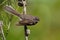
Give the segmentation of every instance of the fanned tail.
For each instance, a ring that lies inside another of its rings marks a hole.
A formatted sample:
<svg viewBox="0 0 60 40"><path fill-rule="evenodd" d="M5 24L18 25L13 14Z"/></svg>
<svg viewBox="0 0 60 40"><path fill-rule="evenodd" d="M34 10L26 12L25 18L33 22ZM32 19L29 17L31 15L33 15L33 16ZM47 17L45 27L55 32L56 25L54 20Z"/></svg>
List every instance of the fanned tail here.
<svg viewBox="0 0 60 40"><path fill-rule="evenodd" d="M4 6L4 10L5 10L11 13L12 14L13 14L19 17L21 16L20 13L19 13L14 9L10 6Z"/></svg>

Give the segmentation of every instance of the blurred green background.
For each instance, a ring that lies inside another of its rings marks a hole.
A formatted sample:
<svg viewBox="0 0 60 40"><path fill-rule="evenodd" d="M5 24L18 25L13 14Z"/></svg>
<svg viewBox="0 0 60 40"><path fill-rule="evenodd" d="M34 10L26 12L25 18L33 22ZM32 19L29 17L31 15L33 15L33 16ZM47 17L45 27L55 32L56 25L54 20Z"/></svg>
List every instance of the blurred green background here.
<svg viewBox="0 0 60 40"><path fill-rule="evenodd" d="M27 0L27 6L28 4L27 9L27 14L32 14L30 15L38 16L40 19L39 23L37 25L33 26L29 26L27 27L31 30L31 34L29 36L29 40L60 40L60 0ZM0 0L0 20L2 20L4 24L3 25L5 35L7 40L25 40L24 31L24 27L22 26L16 26L15 24L19 21L18 17L15 16L7 13L3 10L3 6L8 5L6 4L13 6L11 7L15 8L15 10L19 11L17 12L22 12L22 7L19 7L17 4L17 0L7 0L9 1L5 0ZM7 28L9 25L9 23L11 23L10 26L10 28L8 32L8 34L6 37Z"/></svg>

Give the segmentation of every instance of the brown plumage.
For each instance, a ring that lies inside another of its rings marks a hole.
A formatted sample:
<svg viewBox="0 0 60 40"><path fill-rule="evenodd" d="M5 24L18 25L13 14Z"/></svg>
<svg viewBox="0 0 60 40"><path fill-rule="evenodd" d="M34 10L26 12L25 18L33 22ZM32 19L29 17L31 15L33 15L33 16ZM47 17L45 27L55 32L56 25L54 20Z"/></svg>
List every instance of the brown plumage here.
<svg viewBox="0 0 60 40"><path fill-rule="evenodd" d="M12 14L13 14L21 18L23 20L19 22L19 26L20 24L23 25L34 25L38 23L39 19L39 18L31 15L23 14L18 13L17 11L12 8L8 6L5 6L4 9Z"/></svg>

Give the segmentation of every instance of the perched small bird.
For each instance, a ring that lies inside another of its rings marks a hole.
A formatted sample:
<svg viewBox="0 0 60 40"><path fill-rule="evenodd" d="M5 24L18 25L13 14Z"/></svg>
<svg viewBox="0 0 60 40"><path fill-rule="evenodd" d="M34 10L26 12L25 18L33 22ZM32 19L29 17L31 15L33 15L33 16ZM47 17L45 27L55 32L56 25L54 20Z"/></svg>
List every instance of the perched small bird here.
<svg viewBox="0 0 60 40"><path fill-rule="evenodd" d="M39 18L31 15L25 14L21 14L11 7L9 6L4 6L4 9L12 14L16 15L17 16L23 20L20 20L18 24L21 25L29 25L29 26L37 24L39 20Z"/></svg>

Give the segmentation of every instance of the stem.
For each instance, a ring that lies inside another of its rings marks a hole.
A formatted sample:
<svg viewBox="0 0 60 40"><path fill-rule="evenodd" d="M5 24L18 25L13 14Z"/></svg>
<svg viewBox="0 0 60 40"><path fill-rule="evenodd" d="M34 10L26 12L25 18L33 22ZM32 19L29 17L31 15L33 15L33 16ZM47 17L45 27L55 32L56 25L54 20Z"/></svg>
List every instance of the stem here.
<svg viewBox="0 0 60 40"><path fill-rule="evenodd" d="M8 32L10 28L10 23L11 25L10 21L7 29L6 37L8 34Z"/></svg>
<svg viewBox="0 0 60 40"><path fill-rule="evenodd" d="M2 39L2 40L6 40L3 30L3 26L2 28L3 23L4 22L0 21L0 32Z"/></svg>
<svg viewBox="0 0 60 40"><path fill-rule="evenodd" d="M25 36L25 40L28 40L27 28L27 27L28 26L24 25Z"/></svg>
<svg viewBox="0 0 60 40"><path fill-rule="evenodd" d="M28 30L27 25L24 25L25 36L25 40L28 40L28 33L27 28ZM23 4L23 13L25 16L26 12L26 0L22 0Z"/></svg>
<svg viewBox="0 0 60 40"><path fill-rule="evenodd" d="M23 14L26 14L26 1L23 1Z"/></svg>

